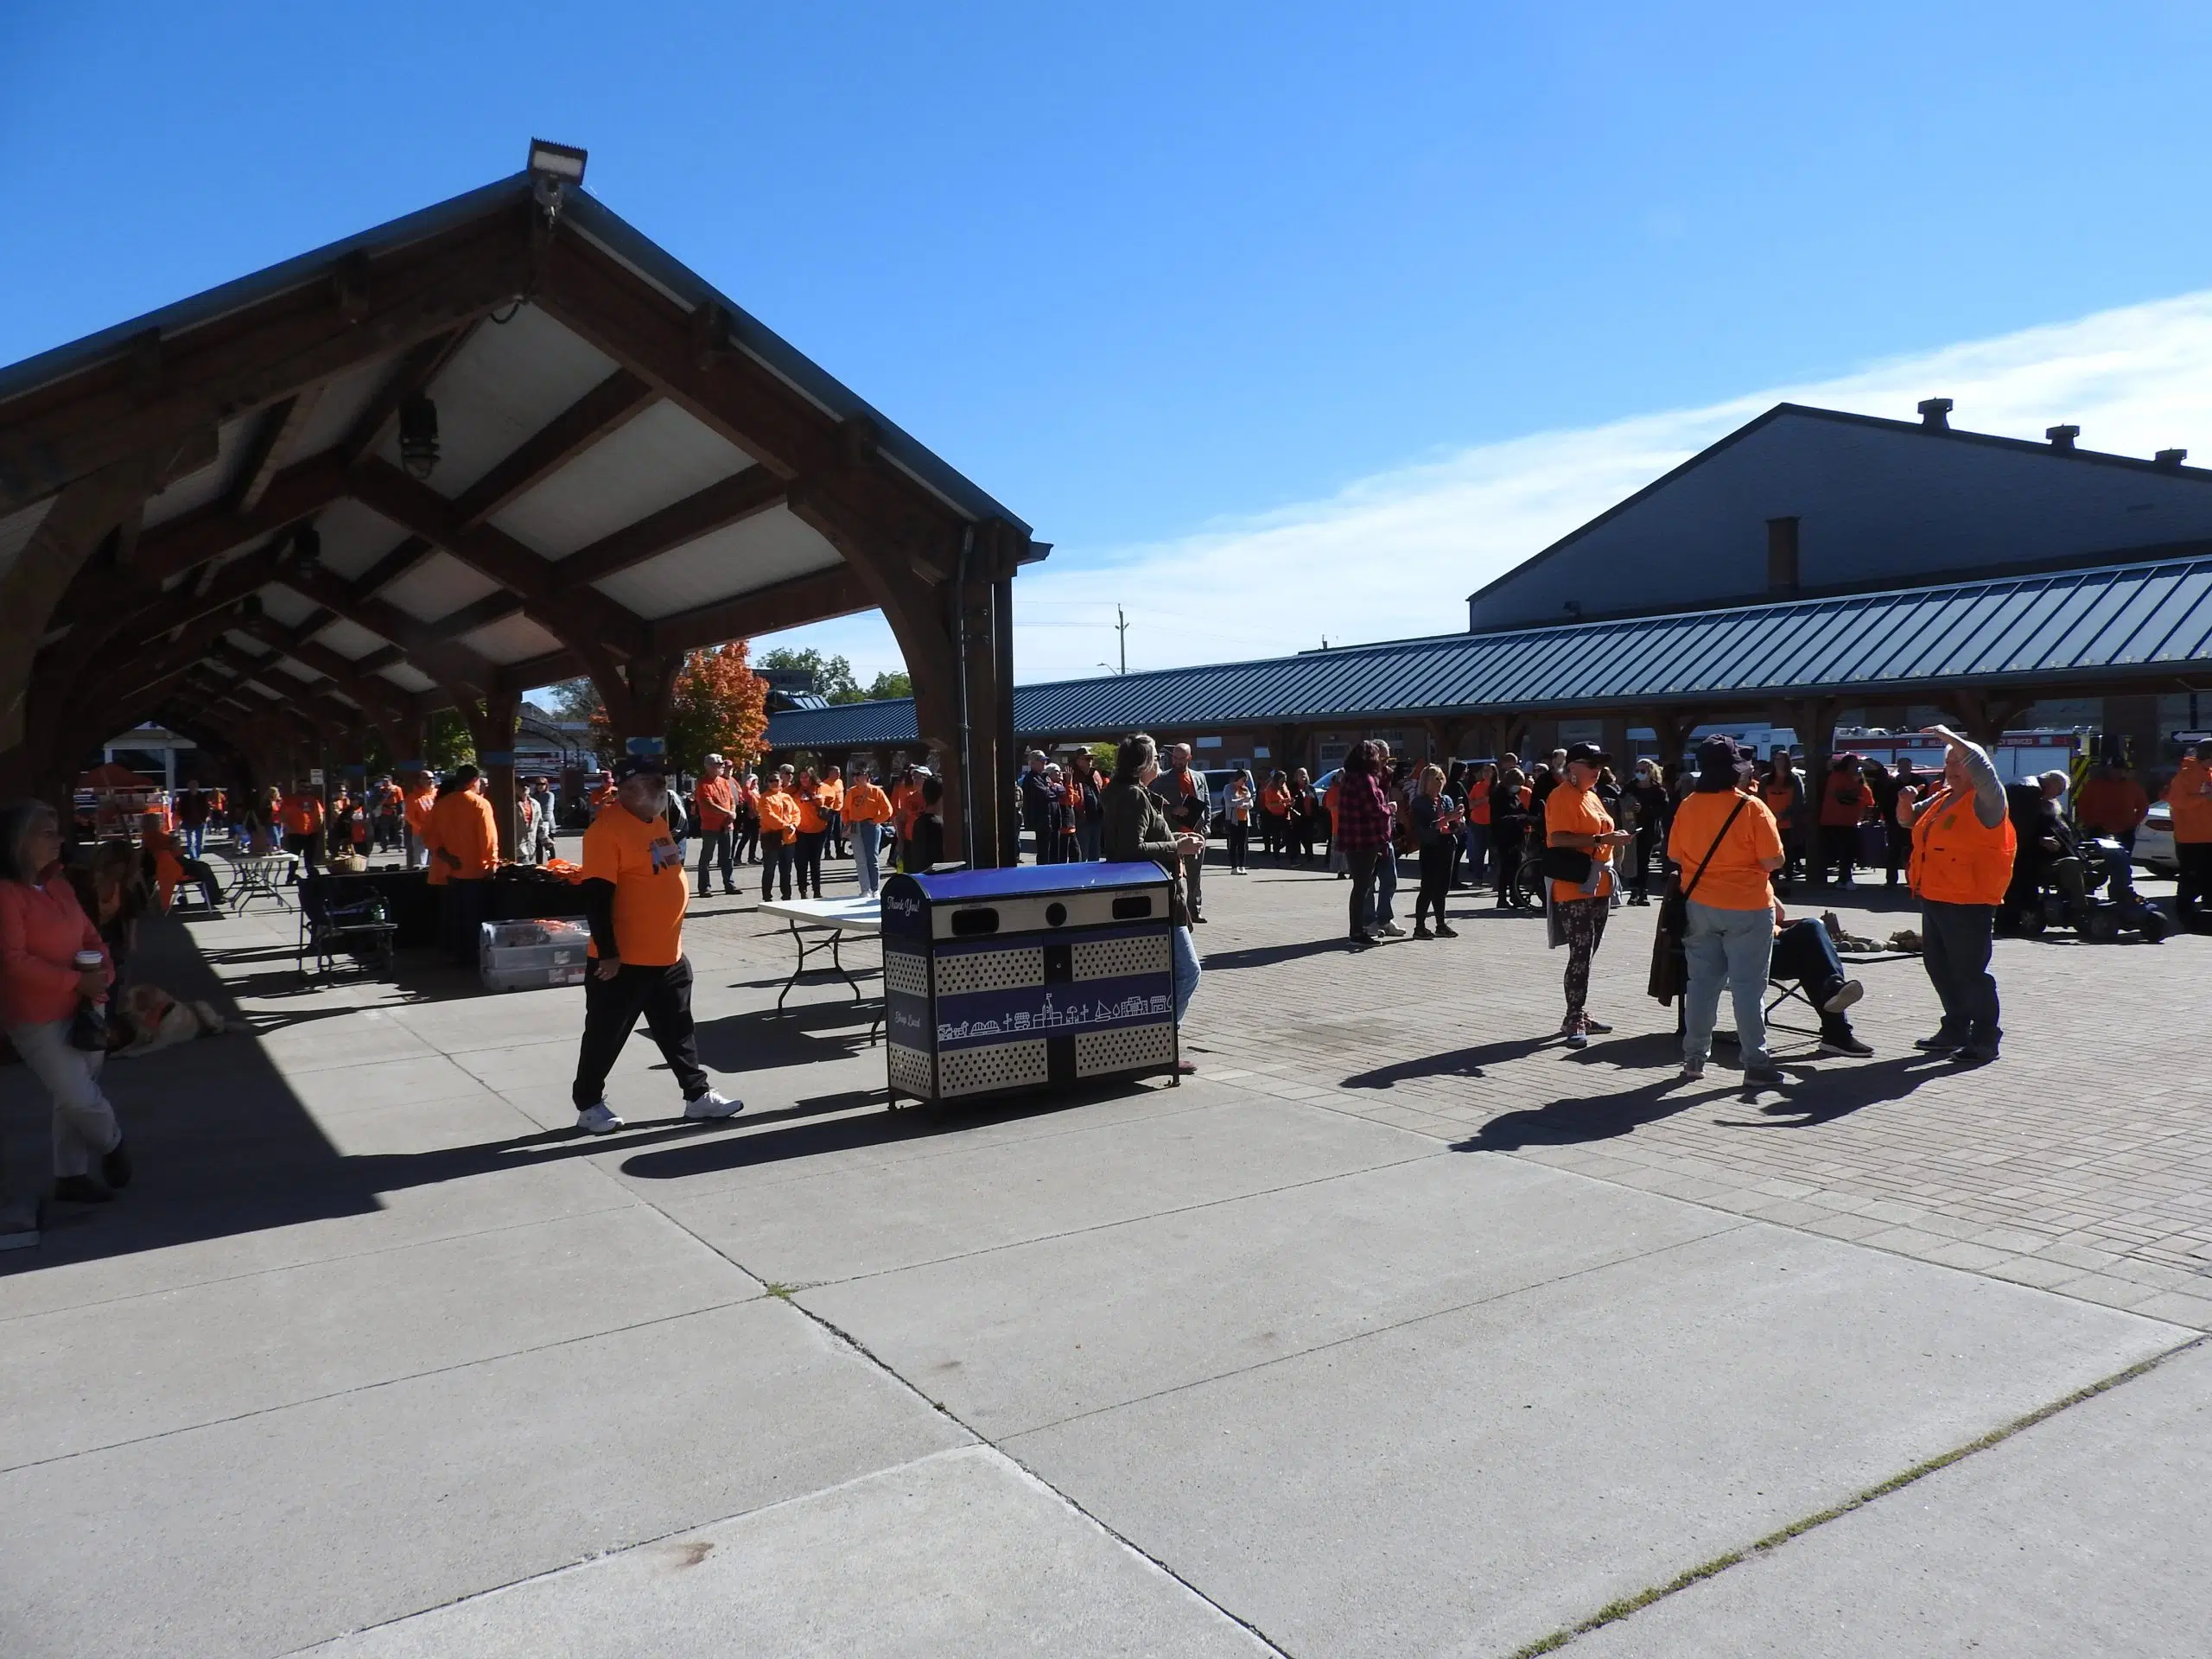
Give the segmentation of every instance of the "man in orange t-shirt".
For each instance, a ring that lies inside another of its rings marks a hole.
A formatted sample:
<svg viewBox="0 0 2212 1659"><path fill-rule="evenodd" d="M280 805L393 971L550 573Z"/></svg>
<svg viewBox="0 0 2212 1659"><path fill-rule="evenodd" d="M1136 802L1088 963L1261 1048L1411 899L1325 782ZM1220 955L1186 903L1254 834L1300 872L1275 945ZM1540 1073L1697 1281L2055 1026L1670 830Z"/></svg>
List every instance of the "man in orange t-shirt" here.
<svg viewBox="0 0 2212 1659"><path fill-rule="evenodd" d="M1775 900L1770 875L1785 862L1778 826L1770 808L1745 790L1751 760L1725 736L1713 736L1699 745L1697 785L1675 810L1668 855L1681 868L1687 918L1683 939L1689 975L1684 1011L1682 1081L1695 1082L1704 1074L1723 985L1732 992L1745 1083L1772 1086L1783 1081L1765 1045L1764 1001L1775 939Z"/></svg>
<svg viewBox="0 0 2212 1659"><path fill-rule="evenodd" d="M1863 773L1864 761L1855 753L1845 753L1834 759L1823 785L1820 800L1817 884L1827 885L1828 870L1840 869L1840 886L1853 887L1859 850L1859 826L1874 809L1874 798Z"/></svg>
<svg viewBox="0 0 2212 1659"><path fill-rule="evenodd" d="M300 859L299 874L315 875L321 854L321 836L324 822L324 804L320 796L308 788L297 787L278 798L276 811L284 849Z"/></svg>
<svg viewBox="0 0 2212 1659"><path fill-rule="evenodd" d="M833 765L825 767L817 787L817 801L826 823L826 844L830 857L842 859L848 855L846 830L843 812L847 789L838 767Z"/></svg>
<svg viewBox="0 0 2212 1659"><path fill-rule="evenodd" d="M493 809L483 793L483 778L477 766L461 766L450 776L431 813L429 831L434 873L442 870L441 931L448 957L459 966L471 966L479 959L479 932L489 912L489 876L498 862L499 836Z"/></svg>
<svg viewBox="0 0 2212 1659"><path fill-rule="evenodd" d="M702 775L692 794L701 844L696 873L698 897L708 897L710 863L718 857L724 894L734 896L737 891L734 874L733 840L738 807L735 787L730 779L722 755L709 753L702 761Z"/></svg>
<svg viewBox="0 0 2212 1659"><path fill-rule="evenodd" d="M406 867L410 869L427 869L430 867L429 826L437 797L435 783L428 772L416 772L404 796L403 808Z"/></svg>
<svg viewBox="0 0 2212 1659"><path fill-rule="evenodd" d="M2177 867L2176 896L2177 918L2185 928L2206 931L2205 904L2212 899L2212 742L2198 743L2193 754L2185 756L2164 794L2171 814Z"/></svg>
<svg viewBox="0 0 2212 1659"><path fill-rule="evenodd" d="M584 832L580 891L591 932L585 991L585 1021L572 1093L579 1130L605 1135L624 1126L605 1099L606 1081L640 1014L684 1096L686 1119L721 1120L743 1110L743 1103L716 1092L698 1060L691 1005L692 971L682 949L682 925L689 889L681 851L670 831L664 762L659 756L636 756L620 760L614 773L614 798Z"/></svg>
<svg viewBox="0 0 2212 1659"><path fill-rule="evenodd" d="M766 903L774 896L772 891L780 872L781 898L787 902L792 896L792 871L801 819L801 804L792 792L793 768L789 764L779 767L758 802L762 861L762 902Z"/></svg>

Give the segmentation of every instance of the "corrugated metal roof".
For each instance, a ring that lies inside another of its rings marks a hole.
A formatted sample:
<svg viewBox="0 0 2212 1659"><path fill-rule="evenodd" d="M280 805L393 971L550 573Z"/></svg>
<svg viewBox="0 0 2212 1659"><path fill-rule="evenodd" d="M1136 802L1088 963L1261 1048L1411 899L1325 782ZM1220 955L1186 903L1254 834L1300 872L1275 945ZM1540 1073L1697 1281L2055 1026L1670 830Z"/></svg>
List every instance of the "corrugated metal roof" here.
<svg viewBox="0 0 2212 1659"><path fill-rule="evenodd" d="M1254 661L1017 687L1014 709L1019 734L1076 735L1523 709L1581 710L1665 703L1740 703L1783 696L1894 694L2021 681L2058 683L2212 666L2212 556L1619 620L1427 639ZM916 742L912 701L895 700L772 715L767 739L775 748L866 747Z"/></svg>

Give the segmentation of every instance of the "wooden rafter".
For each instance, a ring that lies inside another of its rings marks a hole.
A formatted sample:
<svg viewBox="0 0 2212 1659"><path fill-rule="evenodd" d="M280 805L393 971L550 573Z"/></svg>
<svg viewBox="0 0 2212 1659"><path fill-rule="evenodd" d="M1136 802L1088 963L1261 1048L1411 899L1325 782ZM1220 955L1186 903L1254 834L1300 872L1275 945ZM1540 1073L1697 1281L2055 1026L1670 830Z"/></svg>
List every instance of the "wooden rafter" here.
<svg viewBox="0 0 2212 1659"><path fill-rule="evenodd" d="M355 590L365 597L375 596L420 567L436 553L436 548L425 538L411 536L405 538L354 582Z"/></svg>
<svg viewBox="0 0 2212 1659"><path fill-rule="evenodd" d="M318 604L385 639L405 651L419 669L432 678L456 690L480 692L495 683L496 666L463 647L437 639L432 629L385 600L359 595L349 584L324 569L308 573L296 568L283 572L283 583Z"/></svg>
<svg viewBox="0 0 2212 1659"><path fill-rule="evenodd" d="M784 480L769 469L754 466L701 490L602 538L551 564L551 578L556 591L571 591L650 561L661 554L784 504L786 486Z"/></svg>
<svg viewBox="0 0 2212 1659"><path fill-rule="evenodd" d="M326 386L316 385L270 407L264 414L239 463L230 493L230 503L236 512L250 512L257 507L287 459L294 442L319 403Z"/></svg>
<svg viewBox="0 0 2212 1659"><path fill-rule="evenodd" d="M342 465L351 466L369 456L378 448L405 400L424 389L461 351L482 320L474 317L463 325L415 342L405 353L335 448L334 454Z"/></svg>
<svg viewBox="0 0 2212 1659"><path fill-rule="evenodd" d="M474 525L489 518L594 444L613 433L657 402L657 396L645 382L619 368L518 446L454 501L454 512L462 525Z"/></svg>

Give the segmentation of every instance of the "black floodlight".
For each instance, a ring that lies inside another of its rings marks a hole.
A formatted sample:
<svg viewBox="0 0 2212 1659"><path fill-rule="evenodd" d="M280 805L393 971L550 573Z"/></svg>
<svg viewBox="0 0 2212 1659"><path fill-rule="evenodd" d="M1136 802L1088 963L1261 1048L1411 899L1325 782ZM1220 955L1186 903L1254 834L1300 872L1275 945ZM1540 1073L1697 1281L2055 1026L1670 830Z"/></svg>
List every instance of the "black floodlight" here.
<svg viewBox="0 0 2212 1659"><path fill-rule="evenodd" d="M403 401L399 412L398 445L403 467L409 475L418 480L425 480L432 474L440 457L437 407L428 396L417 392Z"/></svg>

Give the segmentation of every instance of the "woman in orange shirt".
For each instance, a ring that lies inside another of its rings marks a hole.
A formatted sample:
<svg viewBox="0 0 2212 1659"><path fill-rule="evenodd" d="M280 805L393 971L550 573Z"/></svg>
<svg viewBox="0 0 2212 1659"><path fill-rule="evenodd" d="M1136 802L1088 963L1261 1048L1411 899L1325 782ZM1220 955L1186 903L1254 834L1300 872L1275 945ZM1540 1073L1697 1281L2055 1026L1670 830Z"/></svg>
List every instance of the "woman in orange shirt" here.
<svg viewBox="0 0 2212 1659"><path fill-rule="evenodd" d="M792 896L792 870L801 815L800 804L792 792L793 770L790 766L780 766L757 803L761 853L763 903L770 901L780 871L781 898L787 902Z"/></svg>
<svg viewBox="0 0 2212 1659"><path fill-rule="evenodd" d="M843 818L852 831L856 876L860 894L864 897L874 895L881 887L880 858L883 830L893 814L888 797L871 782L867 762L855 762L852 781L844 798Z"/></svg>
<svg viewBox="0 0 2212 1659"><path fill-rule="evenodd" d="M817 790L817 804L825 821L827 850L830 858L842 859L847 856L846 832L843 813L847 789L837 766L830 765L825 768Z"/></svg>
<svg viewBox="0 0 2212 1659"><path fill-rule="evenodd" d="M1590 1034L1611 1029L1590 1019L1586 1010L1590 969L1602 938L1611 903L1611 849L1632 840L1632 834L1616 828L1611 815L1594 790L1610 759L1594 744L1579 743L1567 749L1565 778L1547 794L1542 806L1548 851L1585 854L1587 872L1578 880L1554 875L1548 884L1550 944L1567 944L1570 954L1563 982L1567 1008L1560 1028L1569 1047L1586 1047Z"/></svg>
<svg viewBox="0 0 2212 1659"><path fill-rule="evenodd" d="M797 802L798 823L793 861L800 897L821 898L821 872L823 846L829 825L821 796L821 785L812 767L801 770L793 793Z"/></svg>
<svg viewBox="0 0 2212 1659"><path fill-rule="evenodd" d="M1668 855L1683 873L1687 919L1683 938L1689 975L1684 1007L1682 1082L1702 1078L1723 985L1732 994L1745 1082L1772 1086L1783 1081L1766 1048L1764 1004L1775 940L1775 899L1770 876L1784 864L1783 849L1773 810L1744 788L1751 760L1726 736L1715 735L1699 745L1697 785L1675 810Z"/></svg>

